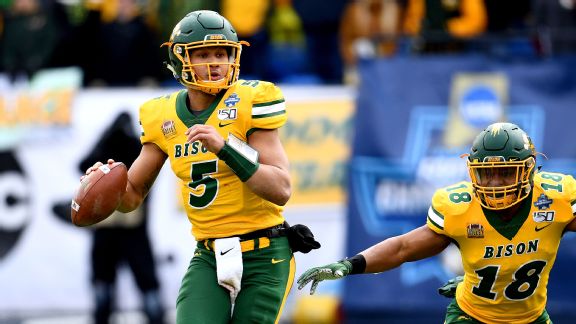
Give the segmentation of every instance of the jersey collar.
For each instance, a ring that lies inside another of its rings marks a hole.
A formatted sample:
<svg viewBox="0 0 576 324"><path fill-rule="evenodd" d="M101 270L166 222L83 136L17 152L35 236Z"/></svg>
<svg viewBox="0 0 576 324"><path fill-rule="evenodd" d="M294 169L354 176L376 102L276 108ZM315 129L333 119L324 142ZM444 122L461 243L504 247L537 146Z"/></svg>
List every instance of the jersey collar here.
<svg viewBox="0 0 576 324"><path fill-rule="evenodd" d="M490 210L483 207L482 208L485 216L490 225L495 229L503 236L510 240L517 234L520 229L530 213L531 208L532 202L533 189L528 196L524 200L516 215L511 220L507 222L502 220L496 211Z"/></svg>
<svg viewBox="0 0 576 324"><path fill-rule="evenodd" d="M205 124L208 119L220 102L224 95L228 91L222 91L216 95L216 98L210 106L198 115L194 115L187 107L186 100L187 102L187 90L184 89L179 92L176 99L176 112L180 120L189 128L196 124Z"/></svg>

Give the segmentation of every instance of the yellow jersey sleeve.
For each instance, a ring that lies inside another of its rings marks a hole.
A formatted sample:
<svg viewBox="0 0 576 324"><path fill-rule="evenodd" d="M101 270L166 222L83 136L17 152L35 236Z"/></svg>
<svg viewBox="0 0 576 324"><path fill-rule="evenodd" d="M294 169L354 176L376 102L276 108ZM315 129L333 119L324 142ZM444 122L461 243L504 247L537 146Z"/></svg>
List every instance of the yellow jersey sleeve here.
<svg viewBox="0 0 576 324"><path fill-rule="evenodd" d="M437 209L441 209L444 204L444 196L438 189L434 194L432 199L432 203L429 208L426 222L428 227L435 232L439 234L444 234L444 215Z"/></svg>
<svg viewBox="0 0 576 324"><path fill-rule="evenodd" d="M275 129L279 128L285 124L287 120L285 101L283 94L279 87L270 82L260 81L254 89L254 94L252 102L252 122L250 132L257 129Z"/></svg>
<svg viewBox="0 0 576 324"><path fill-rule="evenodd" d="M451 222L451 218L456 217L466 212L469 208L472 201L472 188L470 182L460 182L456 184L448 187L439 189L434 193L431 205L429 208L427 218L427 226L436 233L448 236L451 236L448 227Z"/></svg>
<svg viewBox="0 0 576 324"><path fill-rule="evenodd" d="M571 207L572 215L569 219L574 219L576 212L576 181L573 176L559 173L547 172L540 172L535 175L535 185L543 190L546 194L547 198L554 200L562 200L567 202Z"/></svg>
<svg viewBox="0 0 576 324"><path fill-rule="evenodd" d="M175 105L176 97L180 91L174 93L152 99L146 102L140 107L139 114L141 131L140 140L142 144L149 143L153 143L159 146L162 150L166 151L166 135L174 125L170 123L169 119L165 118L166 113Z"/></svg>

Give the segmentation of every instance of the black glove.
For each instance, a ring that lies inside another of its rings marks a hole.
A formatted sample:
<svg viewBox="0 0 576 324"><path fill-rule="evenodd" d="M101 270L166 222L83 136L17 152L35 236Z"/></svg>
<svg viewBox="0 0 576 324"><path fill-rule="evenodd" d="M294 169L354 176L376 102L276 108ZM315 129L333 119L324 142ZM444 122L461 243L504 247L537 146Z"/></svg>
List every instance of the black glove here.
<svg viewBox="0 0 576 324"><path fill-rule="evenodd" d="M297 224L287 228L287 237L289 241L290 246L293 252L297 252L308 253L313 249L317 249L321 247L321 244L314 239L314 235L307 226L301 224Z"/></svg>

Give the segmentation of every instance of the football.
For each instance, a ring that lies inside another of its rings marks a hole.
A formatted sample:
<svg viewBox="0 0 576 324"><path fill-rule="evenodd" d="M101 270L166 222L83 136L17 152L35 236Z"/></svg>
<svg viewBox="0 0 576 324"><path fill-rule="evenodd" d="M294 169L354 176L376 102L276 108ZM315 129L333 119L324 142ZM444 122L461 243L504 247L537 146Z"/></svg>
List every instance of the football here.
<svg viewBox="0 0 576 324"><path fill-rule="evenodd" d="M119 205L125 192L128 178L126 165L121 162L114 162L112 165L104 164L87 176L83 178L71 204L71 219L73 224L80 227L93 225L105 219L113 213Z"/></svg>

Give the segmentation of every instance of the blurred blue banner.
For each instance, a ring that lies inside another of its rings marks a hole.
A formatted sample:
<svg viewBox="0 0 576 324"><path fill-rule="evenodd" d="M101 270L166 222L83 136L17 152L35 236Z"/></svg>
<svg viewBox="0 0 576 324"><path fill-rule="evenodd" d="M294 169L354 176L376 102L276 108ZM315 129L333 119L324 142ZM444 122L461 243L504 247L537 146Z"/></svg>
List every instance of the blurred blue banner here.
<svg viewBox="0 0 576 324"><path fill-rule="evenodd" d="M405 57L362 62L359 68L361 79L357 101L353 147L348 179L349 193L347 255L351 256L388 237L400 234L425 224L427 211L434 190L468 178L465 160L459 156L468 151L473 135L491 122L503 119L520 125L533 138L537 151L546 154L548 160L539 156L538 163L546 170L576 175L576 143L573 139L572 124L576 117L576 56L545 60L499 61L486 57L443 56L439 57L413 58ZM439 323L443 321L444 311L450 300L438 295L437 288L460 271L459 251L452 250L430 259L406 264L392 271L372 276L353 276L344 281L343 304L350 323L368 316L376 320L406 316L416 322ZM549 295L548 309L555 322L574 311L569 309L575 300L573 285L567 285L576 257L576 235L569 234L564 237L548 287Z"/></svg>

